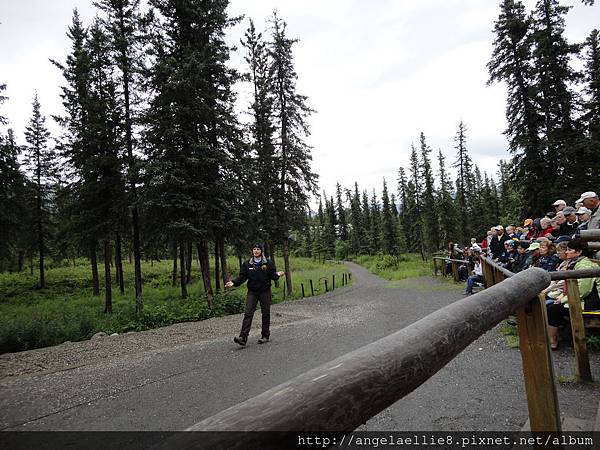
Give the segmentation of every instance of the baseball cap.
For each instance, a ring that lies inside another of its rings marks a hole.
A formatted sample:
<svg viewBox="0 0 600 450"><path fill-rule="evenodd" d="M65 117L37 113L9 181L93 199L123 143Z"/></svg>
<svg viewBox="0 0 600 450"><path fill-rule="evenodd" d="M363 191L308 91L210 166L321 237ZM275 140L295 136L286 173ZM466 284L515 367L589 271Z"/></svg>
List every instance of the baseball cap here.
<svg viewBox="0 0 600 450"><path fill-rule="evenodd" d="M540 243L536 242L532 243L531 243L528 248L528 251L532 251L540 248Z"/></svg>
<svg viewBox="0 0 600 450"><path fill-rule="evenodd" d="M565 216L568 216L575 213L576 211L576 209L574 207L568 206L562 210Z"/></svg>
<svg viewBox="0 0 600 450"><path fill-rule="evenodd" d="M586 191L588 192L584 192L576 202L577 203L582 203L583 201L584 200L588 198L596 198L598 197L596 193L592 191Z"/></svg>
<svg viewBox="0 0 600 450"><path fill-rule="evenodd" d="M528 226L532 224L533 223L533 219L529 218L524 221L524 226Z"/></svg>
<svg viewBox="0 0 600 450"><path fill-rule="evenodd" d="M576 212L577 215L586 214L591 214L591 210L585 207L580 207Z"/></svg>
<svg viewBox="0 0 600 450"><path fill-rule="evenodd" d="M566 201L561 199L557 200L553 203L553 206L565 205L566 207Z"/></svg>

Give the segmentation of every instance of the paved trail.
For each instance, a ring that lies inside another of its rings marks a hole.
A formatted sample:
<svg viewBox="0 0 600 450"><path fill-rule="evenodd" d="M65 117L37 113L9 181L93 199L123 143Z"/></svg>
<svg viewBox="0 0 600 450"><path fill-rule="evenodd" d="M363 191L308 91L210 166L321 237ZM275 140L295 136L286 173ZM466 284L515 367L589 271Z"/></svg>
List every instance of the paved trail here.
<svg viewBox="0 0 600 450"><path fill-rule="evenodd" d="M162 333L176 333L179 328L196 326L196 338L184 344L175 339L173 344L150 350L141 346L139 351L86 362L71 368L56 368L49 372L8 377L0 381L0 430L181 430L220 411L256 395L308 370L398 330L440 308L461 298L462 287L440 279L422 278L393 282L381 280L357 265L348 264L353 273L353 285L319 297L275 305L272 309L274 320L271 342L265 345L255 344L260 332L260 313L256 314L248 347L240 348L231 341L241 322L241 315L217 320L222 327L211 325L209 333L202 322L178 325L151 332L119 337L126 348L128 341ZM416 391L373 418L361 430L518 430L528 418L519 351L507 348L500 333L495 328L474 343ZM600 396L596 385L572 385L559 386L561 413L587 420L594 415ZM566 349L554 355L557 375L571 375L573 368L572 350ZM593 376L600 379L600 355L596 353L591 356ZM73 348L80 348L85 343L72 343Z"/></svg>

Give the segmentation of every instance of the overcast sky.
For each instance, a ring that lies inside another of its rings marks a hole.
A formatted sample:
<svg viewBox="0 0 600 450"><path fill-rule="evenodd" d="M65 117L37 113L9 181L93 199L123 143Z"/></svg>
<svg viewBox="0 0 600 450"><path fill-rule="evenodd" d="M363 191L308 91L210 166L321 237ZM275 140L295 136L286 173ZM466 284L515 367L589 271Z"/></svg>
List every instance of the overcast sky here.
<svg viewBox="0 0 600 450"><path fill-rule="evenodd" d="M266 28L274 7L287 22L289 36L300 39L294 48L299 92L307 96L309 105L318 112L310 120L312 135L308 141L313 147L313 170L320 175L320 188L331 195L338 181L345 187L352 187L355 181L363 188L381 190L382 178L386 178L390 189L395 193L398 167L407 167L411 144L417 145L422 130L435 153L441 149L450 164L454 159L454 138L460 119L467 125L468 150L482 171L495 174L499 160L508 158L507 143L502 133L505 127L505 89L503 85L486 86L487 76L486 64L491 54L493 38L492 30L499 11L498 0L291 0L232 0L229 7L230 15L245 15L246 19L230 32L229 41L237 44L251 17L259 30ZM65 33L70 22L73 8L78 8L85 24L89 24L95 13L91 0L0 0L0 83L6 83L9 100L0 108L1 114L8 117L20 143L24 143L23 132L31 113L31 101L36 88L50 129L56 135L58 130L49 115L61 113L59 86L64 82L59 72L47 59L65 60L70 45ZM567 36L571 42L581 42L600 21L600 6L583 6L580 0L562 1L564 5L575 5L567 17ZM243 69L241 50L232 57L232 65ZM247 105L249 98L241 89L240 106ZM527 8L533 7L535 0L525 0Z"/></svg>

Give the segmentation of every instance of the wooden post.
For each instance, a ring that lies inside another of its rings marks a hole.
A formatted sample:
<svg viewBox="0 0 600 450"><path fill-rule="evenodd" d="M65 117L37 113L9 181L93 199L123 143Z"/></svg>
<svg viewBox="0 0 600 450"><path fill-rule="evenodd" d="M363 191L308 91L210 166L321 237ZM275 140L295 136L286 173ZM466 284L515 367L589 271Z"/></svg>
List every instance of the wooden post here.
<svg viewBox="0 0 600 450"><path fill-rule="evenodd" d="M311 296L314 296L314 292L313 283L312 279L310 279L310 286L311 292Z"/></svg>
<svg viewBox="0 0 600 450"><path fill-rule="evenodd" d="M452 266L452 272L453 278L455 282L459 282L458 265L459 264L455 261L453 261L451 262Z"/></svg>
<svg viewBox="0 0 600 450"><path fill-rule="evenodd" d="M352 274L350 273L348 273L348 276L351 281Z"/></svg>
<svg viewBox="0 0 600 450"><path fill-rule="evenodd" d="M332 277L332 291L335 290L335 274L333 274Z"/></svg>
<svg viewBox="0 0 600 450"><path fill-rule="evenodd" d="M586 336L582 312L579 288L577 279L566 279L566 283L571 327L576 360L576 376L578 380L587 381L592 381L592 377L586 343Z"/></svg>
<svg viewBox="0 0 600 450"><path fill-rule="evenodd" d="M554 371L551 356L546 324L547 323L546 314L545 297L539 294L526 306L517 309L519 341L528 404L531 432L561 432L559 407L554 380Z"/></svg>
<svg viewBox="0 0 600 450"><path fill-rule="evenodd" d="M328 284L327 279L324 280L325 288L325 292L328 292Z"/></svg>
<svg viewBox="0 0 600 450"><path fill-rule="evenodd" d="M303 283L301 283L301 288L302 298L306 297L305 296L305 292Z"/></svg>
<svg viewBox="0 0 600 450"><path fill-rule="evenodd" d="M283 298L285 301L286 297L286 283L284 280L283 287Z"/></svg>
<svg viewBox="0 0 600 450"><path fill-rule="evenodd" d="M434 256L432 259L433 275L436 276L437 276L437 260Z"/></svg>
<svg viewBox="0 0 600 450"><path fill-rule="evenodd" d="M442 274L445 278L447 275L446 262L445 258L443 261L442 259Z"/></svg>

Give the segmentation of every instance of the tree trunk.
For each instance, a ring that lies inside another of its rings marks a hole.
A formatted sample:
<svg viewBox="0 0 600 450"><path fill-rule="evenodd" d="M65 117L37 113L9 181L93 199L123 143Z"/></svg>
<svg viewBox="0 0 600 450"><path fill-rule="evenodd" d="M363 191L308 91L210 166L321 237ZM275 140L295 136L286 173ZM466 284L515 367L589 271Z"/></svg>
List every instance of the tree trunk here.
<svg viewBox="0 0 600 450"><path fill-rule="evenodd" d="M275 246L274 244L270 244L269 246L270 252L271 253L270 258L274 265L276 266L275 251ZM274 283L276 287L279 287L279 280L276 280Z"/></svg>
<svg viewBox="0 0 600 450"><path fill-rule="evenodd" d="M96 240L92 240L90 244L90 256L92 275L92 281L93 295L97 297L100 293L99 288L98 262L97 259Z"/></svg>
<svg viewBox="0 0 600 450"><path fill-rule="evenodd" d="M188 296L186 280L186 276L185 253L185 247L183 239L179 244L180 246L180 272L181 294L181 298L185 300Z"/></svg>
<svg viewBox="0 0 600 450"><path fill-rule="evenodd" d="M187 275L186 279L188 284L192 283L191 282L191 272L192 266L193 250L193 246L191 241L190 241L186 243L186 249L187 247L186 254L186 267Z"/></svg>
<svg viewBox="0 0 600 450"><path fill-rule="evenodd" d="M44 240L43 233L42 216L41 195L41 191L39 187L38 188L37 206L38 212L38 233L39 255L39 260L40 282L40 288L44 290L45 286L44 256Z"/></svg>
<svg viewBox="0 0 600 450"><path fill-rule="evenodd" d="M122 250L121 237L119 232L116 236L115 259L115 265L117 276L117 281L119 285L119 289L121 293L124 293L124 278L123 273L122 254Z"/></svg>
<svg viewBox="0 0 600 450"><path fill-rule="evenodd" d="M211 281L210 269L210 265L208 251L208 247L207 242L204 240L197 244L197 248L201 266L201 270L204 286L205 292L207 296L207 302L210 308L212 308L213 293Z"/></svg>
<svg viewBox="0 0 600 450"><path fill-rule="evenodd" d="M107 314L112 314L112 290L111 281L111 253L110 242L107 238L104 242L104 257L105 279L105 308L104 312Z"/></svg>
<svg viewBox="0 0 600 450"><path fill-rule="evenodd" d="M219 243L219 253L221 260L221 266L223 285L228 281L230 277L227 265L227 256L225 250L225 239L221 236L218 241Z"/></svg>
<svg viewBox="0 0 600 450"><path fill-rule="evenodd" d="M178 265L177 261L178 257L177 248L177 243L178 242L174 241L172 247L173 262L172 271L172 285L173 287L177 285L177 281Z"/></svg>
<svg viewBox="0 0 600 450"><path fill-rule="evenodd" d="M284 268L285 272L286 286L287 294L292 294L292 280L289 261L289 242L288 238L285 238L283 244L283 248Z"/></svg>
<svg viewBox="0 0 600 450"><path fill-rule="evenodd" d="M133 235L134 268L134 279L136 299L136 314L140 316L143 312L144 303L143 298L142 284L141 263L140 241L139 234L139 218L137 206L137 198L135 188L135 182L131 182L135 205L133 207L132 213Z"/></svg>
<svg viewBox="0 0 600 450"><path fill-rule="evenodd" d="M23 251L19 251L18 254L18 272L20 272L23 270L24 258L24 253Z"/></svg>
<svg viewBox="0 0 600 450"><path fill-rule="evenodd" d="M265 257L270 259L273 260L272 256L271 255L271 247L269 243L264 243L264 255Z"/></svg>
<svg viewBox="0 0 600 450"><path fill-rule="evenodd" d="M215 269L215 290L217 293L220 292L220 270L219 249L218 240L215 236L214 247Z"/></svg>

